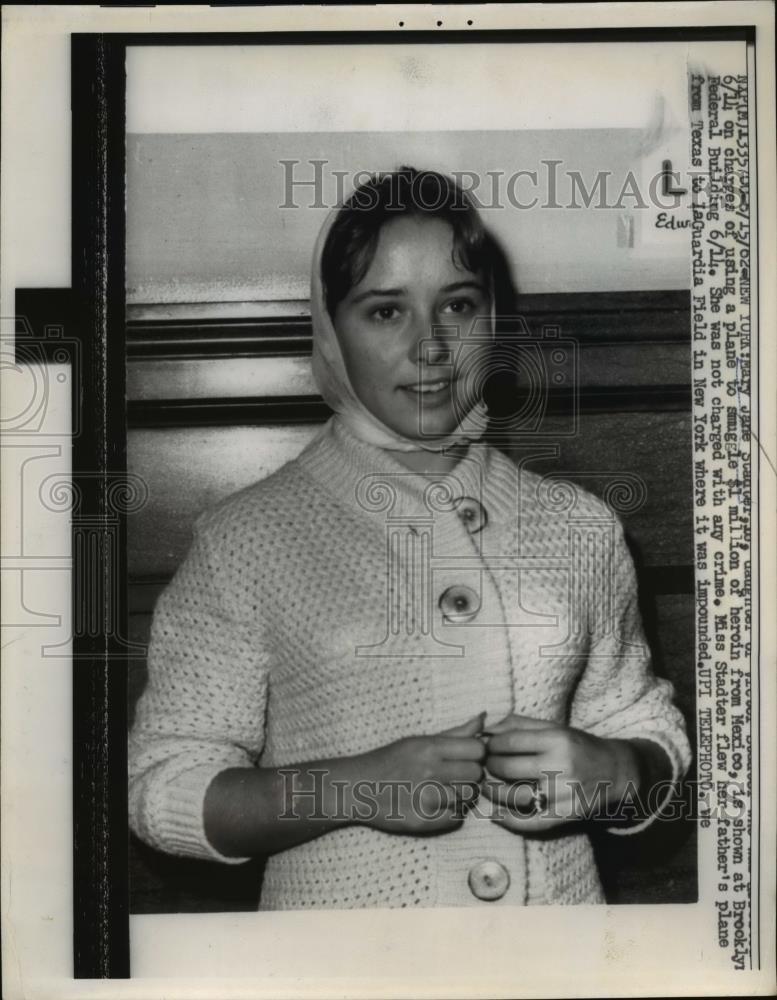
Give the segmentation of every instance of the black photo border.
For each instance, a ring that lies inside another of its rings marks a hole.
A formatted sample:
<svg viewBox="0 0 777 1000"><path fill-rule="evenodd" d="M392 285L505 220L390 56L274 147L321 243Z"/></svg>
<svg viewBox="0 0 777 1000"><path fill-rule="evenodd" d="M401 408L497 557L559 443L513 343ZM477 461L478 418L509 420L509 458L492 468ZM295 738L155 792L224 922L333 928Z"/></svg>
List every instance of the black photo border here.
<svg viewBox="0 0 777 1000"><path fill-rule="evenodd" d="M79 344L79 365L74 364L72 468L79 497L78 524L74 517L73 621L94 623L73 635L73 898L74 914L73 971L75 978L126 978L130 976L127 793L127 643L126 517L116 513L115 490L126 478L125 329L125 58L128 47L193 45L449 44L609 42L756 41L756 26L688 26L665 28L407 30L243 32L75 33L71 35L72 183L72 285L70 289L16 289L16 314L25 316L43 358L53 359L64 333ZM111 527L111 556L94 562L77 556L76 533L86 523Z"/></svg>

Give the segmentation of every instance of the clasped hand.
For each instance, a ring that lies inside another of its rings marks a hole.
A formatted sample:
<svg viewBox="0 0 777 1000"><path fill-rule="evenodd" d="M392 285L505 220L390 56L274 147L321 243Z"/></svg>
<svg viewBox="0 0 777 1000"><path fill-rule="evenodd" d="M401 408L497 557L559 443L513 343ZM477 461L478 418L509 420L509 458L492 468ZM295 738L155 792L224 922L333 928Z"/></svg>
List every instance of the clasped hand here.
<svg viewBox="0 0 777 1000"><path fill-rule="evenodd" d="M639 781L639 763L635 750L627 741L604 739L568 726L512 714L483 732L484 712L462 725L432 736L405 738L361 756L359 771L382 784L404 785L408 793L399 809L396 799L381 801L368 820L370 825L393 832L439 833L456 828L480 794L490 800L487 813L494 821L520 834L538 832L586 817L591 806L600 810L620 801L630 782ZM530 804L540 799L542 810L533 810Z"/></svg>
<svg viewBox="0 0 777 1000"><path fill-rule="evenodd" d="M485 762L486 773L496 779L483 781L482 791L499 808L492 818L508 828L521 833L538 832L616 809L630 787L637 788L640 779L639 762L635 750L628 741L602 738L575 728L528 717L511 715L490 728L486 737L487 755ZM538 797L543 807L535 811L530 806Z"/></svg>

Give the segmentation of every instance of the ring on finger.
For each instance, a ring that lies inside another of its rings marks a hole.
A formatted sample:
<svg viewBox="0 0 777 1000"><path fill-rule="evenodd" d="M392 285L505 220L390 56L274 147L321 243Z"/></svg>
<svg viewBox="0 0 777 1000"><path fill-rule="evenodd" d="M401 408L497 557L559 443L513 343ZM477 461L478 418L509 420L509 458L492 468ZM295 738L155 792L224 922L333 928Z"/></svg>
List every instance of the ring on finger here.
<svg viewBox="0 0 777 1000"><path fill-rule="evenodd" d="M532 789L529 800L526 804L520 804L514 800L510 806L513 812L517 813L522 818L531 818L544 811L548 804L548 799L546 793L540 789L538 781L521 783L523 788L528 786Z"/></svg>
<svg viewBox="0 0 777 1000"><path fill-rule="evenodd" d="M532 815L537 815L545 811L548 805L548 798L546 793L539 787L539 783L537 781L533 788L531 802L533 807L533 811Z"/></svg>

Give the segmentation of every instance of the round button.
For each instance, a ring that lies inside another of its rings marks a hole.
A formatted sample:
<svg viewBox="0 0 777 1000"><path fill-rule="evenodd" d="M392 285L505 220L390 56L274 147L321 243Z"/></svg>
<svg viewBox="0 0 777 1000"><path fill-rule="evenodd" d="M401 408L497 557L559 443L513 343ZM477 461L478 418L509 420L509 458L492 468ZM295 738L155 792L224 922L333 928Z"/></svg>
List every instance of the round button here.
<svg viewBox="0 0 777 1000"><path fill-rule="evenodd" d="M494 901L504 896L510 886L510 876L506 868L496 860L488 859L475 864L469 871L468 880L469 887L475 897L485 901Z"/></svg>
<svg viewBox="0 0 777 1000"><path fill-rule="evenodd" d="M459 623L468 621L475 617L481 607L478 595L469 587L462 585L455 585L446 589L439 598L439 606L446 620L453 623Z"/></svg>
<svg viewBox="0 0 777 1000"><path fill-rule="evenodd" d="M454 507L459 517L465 525L468 533L474 534L482 530L487 524L488 520L486 510L479 501L473 498L464 496L458 499L454 503Z"/></svg>

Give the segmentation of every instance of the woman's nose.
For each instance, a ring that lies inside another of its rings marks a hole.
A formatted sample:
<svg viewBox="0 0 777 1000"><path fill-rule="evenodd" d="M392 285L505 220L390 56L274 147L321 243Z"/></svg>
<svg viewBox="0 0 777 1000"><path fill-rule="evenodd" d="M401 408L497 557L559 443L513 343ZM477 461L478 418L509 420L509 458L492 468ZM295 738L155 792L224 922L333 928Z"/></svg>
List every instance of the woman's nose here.
<svg viewBox="0 0 777 1000"><path fill-rule="evenodd" d="M445 364L450 362L451 347L449 342L451 337L456 333L441 325L435 316L431 315L414 324L408 351L410 359L419 366Z"/></svg>

